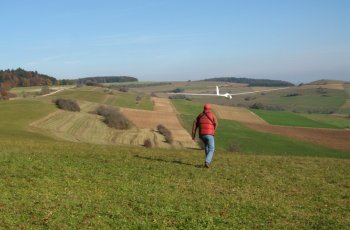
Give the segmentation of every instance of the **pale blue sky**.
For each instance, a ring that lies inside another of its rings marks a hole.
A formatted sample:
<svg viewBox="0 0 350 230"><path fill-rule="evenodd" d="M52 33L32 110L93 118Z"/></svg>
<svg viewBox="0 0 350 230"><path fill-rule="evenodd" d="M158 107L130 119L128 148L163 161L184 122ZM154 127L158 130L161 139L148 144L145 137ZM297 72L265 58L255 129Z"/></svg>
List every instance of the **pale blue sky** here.
<svg viewBox="0 0 350 230"><path fill-rule="evenodd" d="M19 67L29 70L35 70L59 78L74 78L101 75L129 75L147 81L194 80L212 77L249 77L279 79L295 82L306 82L322 78L350 80L350 1L346 0L214 0L131 0L127 1L87 0L1 0L0 5L1 10L0 17L1 28L0 45L0 69L15 68Z"/></svg>

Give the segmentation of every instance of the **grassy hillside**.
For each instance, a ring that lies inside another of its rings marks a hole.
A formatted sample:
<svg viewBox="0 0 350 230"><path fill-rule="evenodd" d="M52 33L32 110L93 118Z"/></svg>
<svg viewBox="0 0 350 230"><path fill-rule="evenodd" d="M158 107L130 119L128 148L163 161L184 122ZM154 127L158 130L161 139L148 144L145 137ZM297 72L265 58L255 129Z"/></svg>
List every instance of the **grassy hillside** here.
<svg viewBox="0 0 350 230"><path fill-rule="evenodd" d="M130 92L121 92L114 90L110 90L105 88L91 87L83 87L72 90L67 90L51 96L44 100L50 100L54 98L66 98L97 103L101 103L103 104L121 107L133 108L138 109L151 110L153 109L153 105L150 99L150 96L142 94Z"/></svg>
<svg viewBox="0 0 350 230"><path fill-rule="evenodd" d="M30 123L45 116L51 112L55 111L55 107L52 103L48 103L39 101L29 100L17 100L13 101L0 101L0 139L14 139L23 138L35 141L35 140L46 139L47 137L43 135L36 133L32 132L29 128Z"/></svg>
<svg viewBox="0 0 350 230"><path fill-rule="evenodd" d="M302 113L326 113L337 112L345 102L348 96L344 90L328 89L321 91L317 89L307 89L295 87L285 90L263 93L246 95L238 96L234 96L232 100L227 100L223 98L209 97L205 98L201 97L196 97L195 100L201 103L209 102L217 104L230 105L250 106L256 103L261 103L264 107L269 107L275 110L279 110L294 111ZM298 96L288 96L293 94ZM250 91L247 87L246 91Z"/></svg>
<svg viewBox="0 0 350 230"><path fill-rule="evenodd" d="M300 141L278 135L258 132L248 128L234 121L224 120L220 120L218 129L215 136L216 140L216 148L223 150L230 149L231 145L243 153L277 155L315 156L322 156L346 158L350 158L350 154L345 152L328 148L307 142ZM189 101L176 99L178 100L172 100L177 110L181 112L181 118L186 129L191 132L193 120L202 110L202 105L194 103Z"/></svg>
<svg viewBox="0 0 350 230"><path fill-rule="evenodd" d="M113 147L81 144L21 141L21 145L15 145L10 141L2 141L0 152L0 216L0 226L4 228L113 228L117 226L128 228L170 228L243 228L281 229L285 227L294 228L344 228L350 224L347 212L347 206L349 179L349 161L332 159L277 157L227 154L219 151L215 156L214 167L208 170L199 167L202 161L202 151L149 150L138 148Z"/></svg>
<svg viewBox="0 0 350 230"><path fill-rule="evenodd" d="M346 84L345 83L344 87L347 94L347 99L346 103L344 103L338 112L341 113L345 114L349 114L350 116L350 83Z"/></svg>
<svg viewBox="0 0 350 230"><path fill-rule="evenodd" d="M350 225L348 209L350 178L350 161L345 159L316 158L300 157L232 154L221 150L216 151L213 167L208 170L201 167L204 158L203 151L187 150L171 150L87 144L59 141L28 131L28 125L55 110L52 104L39 101L20 100L0 103L0 228L9 229L36 229L47 228L51 229L92 228L98 229L115 228L177 228L190 229L217 228L221 229L234 228L244 228L275 229L288 228L343 229ZM176 104L183 107L188 116L200 109L200 105L189 106L181 103ZM221 127L225 127L234 124L221 121ZM235 129L240 132L244 127L239 127Z"/></svg>
<svg viewBox="0 0 350 230"><path fill-rule="evenodd" d="M303 114L303 116L304 116L315 121L325 123L334 127L335 128L350 128L350 118L342 117L338 117L333 115L315 114Z"/></svg>

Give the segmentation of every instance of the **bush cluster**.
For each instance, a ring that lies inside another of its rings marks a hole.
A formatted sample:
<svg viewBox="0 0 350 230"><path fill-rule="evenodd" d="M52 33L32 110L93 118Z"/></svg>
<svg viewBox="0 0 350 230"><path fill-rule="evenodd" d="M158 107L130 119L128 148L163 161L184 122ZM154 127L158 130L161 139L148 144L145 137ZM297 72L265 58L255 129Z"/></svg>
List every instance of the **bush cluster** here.
<svg viewBox="0 0 350 230"><path fill-rule="evenodd" d="M104 121L109 127L117 129L128 129L132 126L131 125L128 119L116 108L104 106L100 106L96 109L96 113L104 117Z"/></svg>
<svg viewBox="0 0 350 230"><path fill-rule="evenodd" d="M255 100L257 98L254 96L250 97L245 97L244 100L246 101Z"/></svg>
<svg viewBox="0 0 350 230"><path fill-rule="evenodd" d="M0 100L9 100L11 98L16 97L16 94L11 93L8 91L4 89L1 89L0 87Z"/></svg>
<svg viewBox="0 0 350 230"><path fill-rule="evenodd" d="M101 87L105 87L101 84L96 82L89 82L89 81L84 84L87 86Z"/></svg>
<svg viewBox="0 0 350 230"><path fill-rule="evenodd" d="M179 93L184 92L184 89L182 88L177 88L171 91L174 93Z"/></svg>
<svg viewBox="0 0 350 230"><path fill-rule="evenodd" d="M275 111L284 111L284 108L277 105L265 105L260 102L256 102L258 103L255 103L249 106L249 108L254 109L268 110Z"/></svg>
<svg viewBox="0 0 350 230"><path fill-rule="evenodd" d="M129 90L129 88L127 87L118 87L118 90L121 92L128 92Z"/></svg>
<svg viewBox="0 0 350 230"><path fill-rule="evenodd" d="M316 89L316 92L319 94L327 94L327 92L328 94L327 89L320 87Z"/></svg>
<svg viewBox="0 0 350 230"><path fill-rule="evenodd" d="M76 112L80 112L80 108L77 102L73 100L68 99L64 99L60 98L52 101L57 105L57 107L64 110Z"/></svg>
<svg viewBox="0 0 350 230"><path fill-rule="evenodd" d="M174 95L170 96L167 98L172 99L182 99L187 100L187 99L186 95Z"/></svg>
<svg viewBox="0 0 350 230"><path fill-rule="evenodd" d="M165 127L166 126L160 124L160 125L157 126L158 131L165 137L167 143L168 142L170 144L174 143L173 142L173 137L171 131Z"/></svg>
<svg viewBox="0 0 350 230"><path fill-rule="evenodd" d="M148 148L152 148L153 147L152 144L151 140L149 138L145 140L144 141L144 147Z"/></svg>
<svg viewBox="0 0 350 230"><path fill-rule="evenodd" d="M303 94L297 93L289 93L283 97L291 97L300 96Z"/></svg>
<svg viewBox="0 0 350 230"><path fill-rule="evenodd" d="M54 91L55 90L51 90L48 86L44 86L41 88L41 92L40 90L39 95L45 95L50 93Z"/></svg>

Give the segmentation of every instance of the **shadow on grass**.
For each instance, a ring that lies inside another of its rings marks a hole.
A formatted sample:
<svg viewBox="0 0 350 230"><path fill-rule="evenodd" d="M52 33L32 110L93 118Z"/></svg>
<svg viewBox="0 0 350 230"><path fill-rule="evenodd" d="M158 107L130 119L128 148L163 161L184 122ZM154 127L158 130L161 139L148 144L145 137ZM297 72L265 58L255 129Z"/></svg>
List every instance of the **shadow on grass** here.
<svg viewBox="0 0 350 230"><path fill-rule="evenodd" d="M180 161L181 160L169 160L158 158L147 157L143 156L135 155L136 159L137 158L153 161L163 162L177 164L191 166L193 166L197 168L203 168L203 165L196 165Z"/></svg>

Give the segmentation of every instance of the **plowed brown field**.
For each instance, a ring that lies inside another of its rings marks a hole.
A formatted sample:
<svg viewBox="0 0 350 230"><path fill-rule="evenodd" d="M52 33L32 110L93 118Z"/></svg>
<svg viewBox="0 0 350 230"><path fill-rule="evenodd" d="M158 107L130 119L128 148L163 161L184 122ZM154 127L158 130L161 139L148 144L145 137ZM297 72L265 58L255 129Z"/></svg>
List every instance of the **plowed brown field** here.
<svg viewBox="0 0 350 230"><path fill-rule="evenodd" d="M198 148L197 144L193 141L188 133L182 126L177 116L177 113L169 99L163 98L152 98L154 105L154 111L136 110L137 109L122 108L121 110L124 115L135 124L136 127L140 129L149 128L156 130L158 125L161 124L171 130L174 140L180 145L184 147L193 148Z"/></svg>
<svg viewBox="0 0 350 230"><path fill-rule="evenodd" d="M236 107L230 107L226 106L216 105L213 104L212 106L218 118L222 119L233 120L238 121L242 123L266 124L268 124L267 122L252 112L244 108Z"/></svg>
<svg viewBox="0 0 350 230"><path fill-rule="evenodd" d="M218 117L222 119L233 120L240 122L244 124L250 128L261 132L265 132L277 134L315 143L332 148L341 150L350 151L350 130L337 130L331 129L311 128L298 127L282 126L277 126L268 124L258 116L248 110L244 108L239 108L223 106L213 105Z"/></svg>
<svg viewBox="0 0 350 230"><path fill-rule="evenodd" d="M342 105L341 109L349 109L350 107L350 99L347 99L345 103Z"/></svg>
<svg viewBox="0 0 350 230"><path fill-rule="evenodd" d="M344 130L323 129L319 128L315 128L293 127L283 126L267 125L247 123L246 125L251 128L259 131L264 132L273 133L283 135L302 140L308 141L332 148L341 150L350 151L350 131Z"/></svg>

